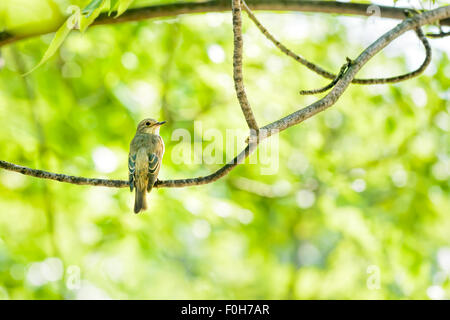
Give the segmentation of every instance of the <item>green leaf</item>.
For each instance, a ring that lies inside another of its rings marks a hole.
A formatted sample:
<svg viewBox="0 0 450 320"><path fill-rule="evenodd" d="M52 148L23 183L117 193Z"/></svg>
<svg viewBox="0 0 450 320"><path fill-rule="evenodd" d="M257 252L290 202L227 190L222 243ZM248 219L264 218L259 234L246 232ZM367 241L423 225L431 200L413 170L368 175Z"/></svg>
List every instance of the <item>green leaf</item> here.
<svg viewBox="0 0 450 320"><path fill-rule="evenodd" d="M35 70L53 56L73 28L79 27L80 31L84 32L94 21L100 14L105 7L109 9L110 4L110 0L92 0L83 10L81 15L79 11L74 12L57 31L49 47L40 61L36 66L23 75L25 76L29 74Z"/></svg>
<svg viewBox="0 0 450 320"><path fill-rule="evenodd" d="M134 0L118 0L120 1L118 7L116 16L115 16L116 18L122 14L126 11L133 1Z"/></svg>
<svg viewBox="0 0 450 320"><path fill-rule="evenodd" d="M109 6L109 1L107 0L100 0L100 3L97 3L95 9L92 10L89 15L84 16L84 15L81 17L80 22L80 31L83 32L87 29L89 25L91 25L94 21L100 14L104 8L106 8L108 4ZM97 2L97 0L94 0L87 6L90 6L95 1Z"/></svg>
<svg viewBox="0 0 450 320"><path fill-rule="evenodd" d="M29 74L45 63L48 59L52 57L61 45L67 36L73 28L72 22L75 17L78 13L74 13L73 15L68 18L65 22L57 31L48 48L38 64L29 71L22 75L25 76Z"/></svg>
<svg viewBox="0 0 450 320"><path fill-rule="evenodd" d="M92 14L94 10L99 8L102 4L103 0L93 0L83 9L82 13L86 15L87 18Z"/></svg>
<svg viewBox="0 0 450 320"><path fill-rule="evenodd" d="M119 0L110 0L110 8L108 14L108 15L112 15L111 14L115 9L116 11L117 6L119 2Z"/></svg>

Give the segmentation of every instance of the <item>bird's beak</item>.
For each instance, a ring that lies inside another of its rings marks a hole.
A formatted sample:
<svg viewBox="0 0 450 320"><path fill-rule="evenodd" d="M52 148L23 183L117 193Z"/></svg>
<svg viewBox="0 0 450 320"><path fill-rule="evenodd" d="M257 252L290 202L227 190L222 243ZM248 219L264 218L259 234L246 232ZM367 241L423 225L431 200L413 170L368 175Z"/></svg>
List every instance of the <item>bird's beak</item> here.
<svg viewBox="0 0 450 320"><path fill-rule="evenodd" d="M160 121L162 122L157 122L157 125L160 126L166 123L166 121Z"/></svg>

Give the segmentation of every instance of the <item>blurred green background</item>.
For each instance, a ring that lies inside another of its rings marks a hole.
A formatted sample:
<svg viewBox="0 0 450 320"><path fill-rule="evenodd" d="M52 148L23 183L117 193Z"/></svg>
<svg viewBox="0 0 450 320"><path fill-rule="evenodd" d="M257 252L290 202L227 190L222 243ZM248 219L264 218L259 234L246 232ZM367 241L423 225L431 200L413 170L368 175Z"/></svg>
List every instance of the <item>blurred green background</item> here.
<svg viewBox="0 0 450 320"><path fill-rule="evenodd" d="M447 39L431 40L434 60L423 76L396 85L351 86L333 108L279 134L279 169L272 175L262 174L259 164L244 164L213 184L189 188L153 190L149 196L150 210L137 216L132 213L133 195L126 189L80 186L39 179L0 169L0 298L7 299L319 299L450 299L450 215L449 178L450 46ZM39 62L52 38L51 33L1 47L0 83L0 159L35 168L72 175L126 179L128 146L139 120L148 116L169 122L160 132L167 146L160 179L187 178L211 173L220 165L173 163L171 151L179 143L170 138L174 129L183 128L195 135L193 121L201 121L204 129L240 129L243 133L237 148L244 148L246 124L235 95L232 79L232 34L230 13L211 13L90 28L84 35L74 30L54 57L27 77L20 76ZM353 58L398 21L318 14L256 12L262 23L289 48L336 73L347 57ZM244 14L244 71L248 96L260 125L269 123L319 98L297 94L300 89L311 89L329 83L282 54L265 38ZM2 19L5 27L23 35L60 26L69 1L5 1L3 9L14 6ZM359 77L395 75L419 67L425 51L411 31L374 58L360 73ZM159 3L155 1L136 1L135 6ZM80 5L90 1L72 1Z"/></svg>

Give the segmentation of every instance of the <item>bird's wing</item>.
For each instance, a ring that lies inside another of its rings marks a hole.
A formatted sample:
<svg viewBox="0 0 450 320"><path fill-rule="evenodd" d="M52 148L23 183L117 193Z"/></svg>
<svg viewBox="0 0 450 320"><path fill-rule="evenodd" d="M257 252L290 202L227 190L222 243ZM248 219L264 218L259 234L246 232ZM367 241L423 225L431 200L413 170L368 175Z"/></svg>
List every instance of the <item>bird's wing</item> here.
<svg viewBox="0 0 450 320"><path fill-rule="evenodd" d="M153 153L149 155L148 168L148 173L149 181L147 187L147 191L150 192L150 191L153 186L153 185L157 179L160 167L160 161L156 153Z"/></svg>
<svg viewBox="0 0 450 320"><path fill-rule="evenodd" d="M148 170L149 182L147 188L148 191L150 191L157 179L160 169L163 155L164 151L164 145L161 137L156 135L157 136L152 137L152 152L148 154L149 162L148 161L149 166Z"/></svg>
<svg viewBox="0 0 450 320"><path fill-rule="evenodd" d="M153 174L157 173L158 169L159 169L160 163L158 156L154 153L150 155L149 156L149 174Z"/></svg>
<svg viewBox="0 0 450 320"><path fill-rule="evenodd" d="M130 152L128 160L129 179L129 183L130 191L133 191L134 185L135 166L136 158L136 154L131 154Z"/></svg>
<svg viewBox="0 0 450 320"><path fill-rule="evenodd" d="M163 141L161 137L156 135L157 136L152 137L152 152L148 154L149 160L149 175L153 175L157 176L158 175L162 160L164 151L164 145Z"/></svg>

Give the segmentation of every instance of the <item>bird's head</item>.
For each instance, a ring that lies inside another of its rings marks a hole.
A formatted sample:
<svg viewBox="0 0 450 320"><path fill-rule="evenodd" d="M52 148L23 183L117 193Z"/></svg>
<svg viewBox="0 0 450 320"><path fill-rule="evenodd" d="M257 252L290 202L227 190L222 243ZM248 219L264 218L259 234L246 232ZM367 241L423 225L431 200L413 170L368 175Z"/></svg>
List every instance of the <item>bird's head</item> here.
<svg viewBox="0 0 450 320"><path fill-rule="evenodd" d="M159 134L160 126L166 122L167 121L163 121L159 122L153 119L149 118L142 120L139 124L137 128L137 133L142 133Z"/></svg>

